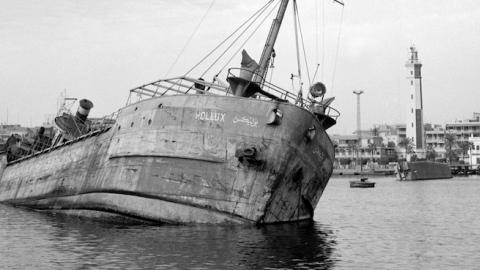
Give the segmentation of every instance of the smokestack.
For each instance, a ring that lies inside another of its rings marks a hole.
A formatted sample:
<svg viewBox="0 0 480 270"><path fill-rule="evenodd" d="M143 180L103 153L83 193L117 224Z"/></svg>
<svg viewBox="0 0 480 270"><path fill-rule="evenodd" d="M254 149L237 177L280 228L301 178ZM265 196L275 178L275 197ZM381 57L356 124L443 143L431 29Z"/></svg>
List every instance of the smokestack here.
<svg viewBox="0 0 480 270"><path fill-rule="evenodd" d="M86 99L81 99L83 100L80 100L78 109L76 115L77 118L84 122L87 118L89 114L90 109L93 108L93 104L90 100Z"/></svg>

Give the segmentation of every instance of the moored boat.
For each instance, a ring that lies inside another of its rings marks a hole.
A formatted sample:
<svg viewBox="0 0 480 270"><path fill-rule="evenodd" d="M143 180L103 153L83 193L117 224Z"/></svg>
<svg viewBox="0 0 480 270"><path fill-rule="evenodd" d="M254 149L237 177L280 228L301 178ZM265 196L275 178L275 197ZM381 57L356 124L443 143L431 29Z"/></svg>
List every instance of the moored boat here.
<svg viewBox="0 0 480 270"><path fill-rule="evenodd" d="M359 180L354 180L350 181L350 187L353 188L374 188L375 186L375 182L368 181L368 178L362 178Z"/></svg>

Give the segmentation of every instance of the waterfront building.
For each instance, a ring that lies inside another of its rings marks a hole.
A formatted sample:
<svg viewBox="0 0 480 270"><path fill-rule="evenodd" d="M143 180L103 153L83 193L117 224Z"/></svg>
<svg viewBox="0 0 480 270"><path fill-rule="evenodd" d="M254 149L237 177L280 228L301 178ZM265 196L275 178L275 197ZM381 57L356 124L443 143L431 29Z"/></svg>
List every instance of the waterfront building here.
<svg viewBox="0 0 480 270"><path fill-rule="evenodd" d="M338 163L345 165L353 163L354 165L358 159L366 159L371 157L371 154L367 152L367 147L368 143L365 142L369 140L370 135L367 135L362 132L362 143L359 143L359 137L356 133L353 135L332 135L332 139L334 143L335 147L335 158ZM373 152L374 158L378 158L380 156Z"/></svg>
<svg viewBox="0 0 480 270"><path fill-rule="evenodd" d="M406 64L408 75L407 74L408 84L408 92L409 96L407 104L407 110L406 135L414 143L414 150L418 158L425 158L425 139L424 135L425 133L423 121L423 111L422 88L422 83L421 70L422 64L419 60L418 56L418 52L414 46L410 46L410 56Z"/></svg>
<svg viewBox="0 0 480 270"><path fill-rule="evenodd" d="M396 161L396 151L395 147L390 147L383 143L383 139L381 136L372 134L372 131L368 130L361 130L361 144L359 141L359 137L356 132L351 135L332 135L332 141L334 141L335 149L335 168L354 168L359 166L359 162L362 161L365 166L375 169L379 165L385 165L389 162Z"/></svg>
<svg viewBox="0 0 480 270"><path fill-rule="evenodd" d="M377 124L370 130L361 130L361 146L357 157L358 138L357 131L350 135L333 135L332 138L337 146L336 151L336 156L338 162L342 158L344 162L349 159L353 162L358 157L378 161L385 158L392 159L392 155L397 154L396 159L407 159L405 148L399 145L407 135L407 125L403 124ZM445 161L447 157L446 153L445 142L446 134L450 133L455 135L455 142L453 149L462 162L474 165L480 165L480 113L474 113L472 118L454 122L444 125L425 123L424 126L425 152L418 154L417 149L413 149L418 158L427 158L427 156L433 149L436 161ZM469 143L470 150L467 152L462 151L461 146L466 143ZM373 155L369 147L372 143L376 145Z"/></svg>
<svg viewBox="0 0 480 270"><path fill-rule="evenodd" d="M468 152L469 160L469 164L475 165L476 166L480 165L480 136L475 137L471 136L469 139L469 141L471 144L470 150Z"/></svg>
<svg viewBox="0 0 480 270"><path fill-rule="evenodd" d="M473 113L473 118L469 119L461 120L446 124L445 129L447 133L455 134L457 142L464 142L469 141L469 137L480 137L480 113Z"/></svg>
<svg viewBox="0 0 480 270"><path fill-rule="evenodd" d="M473 113L473 117L470 119L459 120L449 123L445 124L445 129L446 133L453 134L455 137L455 150L462 152L459 156L460 160L466 163L473 164L479 164L472 162L477 162L476 149L473 151L469 150L465 156L461 147L467 144L471 149L472 143L477 143L477 138L480 137L480 113Z"/></svg>
<svg viewBox="0 0 480 270"><path fill-rule="evenodd" d="M427 152L432 150L435 151L436 155L436 159L444 159L446 155L445 144L445 130L441 125L435 124L425 124L424 129L425 129L425 133L426 145Z"/></svg>
<svg viewBox="0 0 480 270"><path fill-rule="evenodd" d="M384 124L380 124L378 125L374 125L374 128L378 134L378 136L382 138L382 143L386 145L389 145L394 147L399 145L398 144L406 137L406 125L404 124L396 124L392 125Z"/></svg>

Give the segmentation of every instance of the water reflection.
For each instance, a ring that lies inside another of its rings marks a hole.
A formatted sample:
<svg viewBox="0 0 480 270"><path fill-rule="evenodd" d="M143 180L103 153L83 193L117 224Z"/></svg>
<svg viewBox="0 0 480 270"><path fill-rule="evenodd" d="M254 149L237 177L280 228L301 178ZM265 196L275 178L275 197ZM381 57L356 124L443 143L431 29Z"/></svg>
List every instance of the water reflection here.
<svg viewBox="0 0 480 270"><path fill-rule="evenodd" d="M285 268L296 269L331 269L335 262L332 254L336 244L331 231L318 223L310 222L295 224L274 225L263 227L173 226L123 225L100 222L61 215L48 215L10 207L0 206L0 224L9 218L13 226L9 229L12 234L9 238L2 237L2 244L6 241L20 249L15 251L17 258L24 256L18 260L8 260L2 265L25 268L61 268L65 267L78 269L101 268L144 269L271 269ZM29 256L31 250L37 251L37 256ZM22 244L17 241L20 236L25 240ZM28 225L19 225L23 219ZM13 220L8 215L16 216Z"/></svg>
<svg viewBox="0 0 480 270"><path fill-rule="evenodd" d="M268 226L257 230L257 234L250 237L245 237L246 240L251 242L242 246L240 252L243 256L245 264L250 268L255 269L259 269L267 267L273 268L277 267L286 268L319 269L329 269L333 267L335 261L332 257L335 241L331 231L318 223L310 222L305 223L277 225Z"/></svg>
<svg viewBox="0 0 480 270"><path fill-rule="evenodd" d="M261 227L169 226L125 226L63 216L56 216L0 205L0 269L229 269L461 269L477 269L480 261L480 242L478 206L480 202L480 176L445 180L400 182L392 178L376 178L377 187L366 190L349 188L349 179L332 179L315 212L316 223L290 224Z"/></svg>

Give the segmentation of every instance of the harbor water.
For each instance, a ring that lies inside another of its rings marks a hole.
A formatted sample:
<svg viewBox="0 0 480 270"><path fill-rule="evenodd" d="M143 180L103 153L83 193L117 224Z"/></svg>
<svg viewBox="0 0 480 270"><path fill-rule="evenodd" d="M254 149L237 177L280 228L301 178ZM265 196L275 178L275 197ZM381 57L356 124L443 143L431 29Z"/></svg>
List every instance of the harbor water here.
<svg viewBox="0 0 480 270"><path fill-rule="evenodd" d="M480 262L480 176L471 176L442 180L399 182L392 178L371 178L377 185L372 189L353 189L349 187L350 178L332 178L315 212L315 220L311 223L272 225L264 227L188 226L170 226L124 225L36 212L0 204L0 269L7 269L478 269Z"/></svg>

